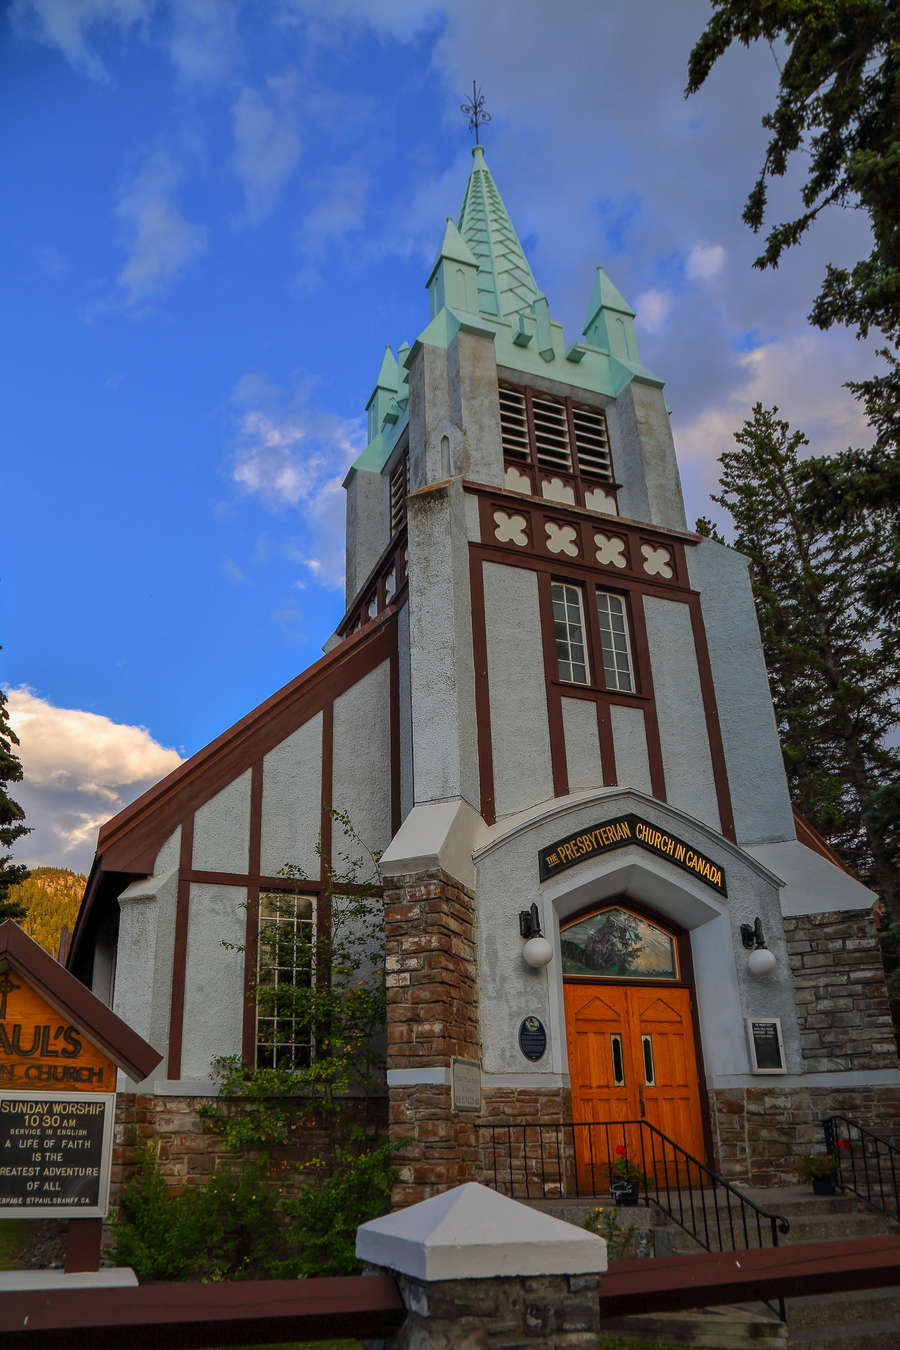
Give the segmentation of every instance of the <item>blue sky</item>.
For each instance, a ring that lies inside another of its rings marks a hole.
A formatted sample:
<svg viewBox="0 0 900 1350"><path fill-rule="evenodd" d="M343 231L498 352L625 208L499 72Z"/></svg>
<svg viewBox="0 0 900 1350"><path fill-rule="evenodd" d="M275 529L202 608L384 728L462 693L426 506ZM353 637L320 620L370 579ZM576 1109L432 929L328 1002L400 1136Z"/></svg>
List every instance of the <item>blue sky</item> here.
<svg viewBox="0 0 900 1350"><path fill-rule="evenodd" d="M343 473L363 445L363 412L386 342L413 341L427 321L424 281L447 215L457 213L470 163L470 137L458 106L477 77L494 120L484 134L488 160L554 314L577 339L598 261L638 309L643 361L666 379L691 518L707 511L717 458L757 397L780 408L824 452L865 440L855 405L840 385L869 368L870 353L845 333L817 334L805 322L825 261L852 261L867 247L861 218L836 212L775 274L751 270L758 245L739 218L765 144L759 121L776 88L775 55L766 48L730 54L699 97L683 101L686 57L711 8L704 0L458 0L446 5L407 0L12 0L0 32L4 361L0 370L5 501L0 682L10 695L27 775L19 796L36 831L16 852L25 862L87 866L99 822L315 660L342 613ZM792 209L795 182L774 193L775 216Z"/></svg>

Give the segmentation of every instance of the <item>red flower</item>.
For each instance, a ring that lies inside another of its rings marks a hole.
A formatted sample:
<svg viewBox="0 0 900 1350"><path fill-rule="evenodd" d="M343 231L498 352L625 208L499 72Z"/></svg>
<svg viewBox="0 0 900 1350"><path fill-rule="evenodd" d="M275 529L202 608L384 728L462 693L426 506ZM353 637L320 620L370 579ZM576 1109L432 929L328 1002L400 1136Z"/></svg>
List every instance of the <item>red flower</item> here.
<svg viewBox="0 0 900 1350"><path fill-rule="evenodd" d="M627 1157L627 1149L624 1145L620 1145L615 1148L615 1153L617 1157L623 1158Z"/></svg>
<svg viewBox="0 0 900 1350"><path fill-rule="evenodd" d="M838 1141L838 1146L845 1149L850 1149L851 1146L849 1141L843 1139Z"/></svg>

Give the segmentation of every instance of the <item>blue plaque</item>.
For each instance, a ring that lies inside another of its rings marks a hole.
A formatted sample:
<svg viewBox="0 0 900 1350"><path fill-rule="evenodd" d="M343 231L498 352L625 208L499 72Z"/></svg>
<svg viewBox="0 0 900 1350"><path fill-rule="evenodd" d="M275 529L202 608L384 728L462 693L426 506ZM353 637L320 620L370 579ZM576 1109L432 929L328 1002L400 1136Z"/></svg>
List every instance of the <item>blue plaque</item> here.
<svg viewBox="0 0 900 1350"><path fill-rule="evenodd" d="M546 1052L547 1044L547 1032L541 1020L533 1015L524 1019L519 1028L519 1045L524 1057L533 1062L539 1061Z"/></svg>

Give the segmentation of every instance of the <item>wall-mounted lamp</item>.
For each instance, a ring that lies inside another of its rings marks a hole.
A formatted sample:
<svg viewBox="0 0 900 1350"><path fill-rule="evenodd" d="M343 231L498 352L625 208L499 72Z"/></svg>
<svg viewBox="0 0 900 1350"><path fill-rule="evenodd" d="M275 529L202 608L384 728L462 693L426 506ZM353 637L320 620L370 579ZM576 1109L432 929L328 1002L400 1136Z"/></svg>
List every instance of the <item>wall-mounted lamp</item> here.
<svg viewBox="0 0 900 1350"><path fill-rule="evenodd" d="M771 973L775 969L777 962L776 957L766 946L760 918L758 916L753 925L745 923L741 925L741 934L743 946L750 952L748 959L748 968L754 975L763 975Z"/></svg>
<svg viewBox="0 0 900 1350"><path fill-rule="evenodd" d="M539 911L536 903L532 903L530 910L519 911L519 923L520 935L526 940L522 952L523 957L527 964L536 968L545 967L553 958L553 949L548 940L542 935Z"/></svg>

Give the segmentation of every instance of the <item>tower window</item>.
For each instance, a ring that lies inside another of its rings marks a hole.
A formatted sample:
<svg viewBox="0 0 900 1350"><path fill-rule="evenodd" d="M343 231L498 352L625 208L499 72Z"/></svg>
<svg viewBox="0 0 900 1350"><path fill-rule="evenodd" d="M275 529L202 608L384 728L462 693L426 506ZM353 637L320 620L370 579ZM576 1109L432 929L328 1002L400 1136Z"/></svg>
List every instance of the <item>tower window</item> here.
<svg viewBox="0 0 900 1350"><path fill-rule="evenodd" d="M603 410L574 403L571 399L553 398L527 388L500 386L499 393L501 434L508 489L606 513L617 513L606 419Z"/></svg>
<svg viewBox="0 0 900 1350"><path fill-rule="evenodd" d="M311 1047L307 1018L300 1017L298 992L310 987L312 970L312 943L314 934L313 899L308 896L271 892L260 895L260 925L258 945L257 1012L257 1068L297 1069L310 1063Z"/></svg>
<svg viewBox="0 0 900 1350"><path fill-rule="evenodd" d="M601 410L572 406L572 417L576 450L579 466L582 474L607 481L611 480L612 476L606 420Z"/></svg>
<svg viewBox="0 0 900 1350"><path fill-rule="evenodd" d="M390 475L389 486L390 510L390 532L391 538L397 532L406 519L407 475L407 456L404 454Z"/></svg>
<svg viewBox="0 0 900 1350"><path fill-rule="evenodd" d="M569 441L567 412L564 404L534 397L532 401L536 458L540 467L550 470L561 470L568 473L572 468L572 459Z"/></svg>
<svg viewBox="0 0 900 1350"><path fill-rule="evenodd" d="M634 691L633 671L626 611L624 601L621 596L598 590L596 596L605 684L607 688L629 693Z"/></svg>
<svg viewBox="0 0 900 1350"><path fill-rule="evenodd" d="M499 391L500 405L502 445L505 458L518 462L529 463L531 459L525 398L523 393L502 386Z"/></svg>
<svg viewBox="0 0 900 1350"><path fill-rule="evenodd" d="M564 681L586 685L589 680L585 638L581 588L565 583L552 583L552 599L559 678Z"/></svg>

